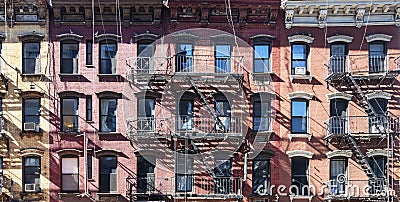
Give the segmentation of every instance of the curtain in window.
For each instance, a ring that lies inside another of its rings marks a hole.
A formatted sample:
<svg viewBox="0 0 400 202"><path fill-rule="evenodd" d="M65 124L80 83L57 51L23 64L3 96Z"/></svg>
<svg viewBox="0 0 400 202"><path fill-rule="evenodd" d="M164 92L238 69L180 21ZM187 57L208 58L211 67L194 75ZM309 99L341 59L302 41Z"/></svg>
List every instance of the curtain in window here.
<svg viewBox="0 0 400 202"><path fill-rule="evenodd" d="M181 100L179 104L179 120L181 120L177 123L179 123L178 128L181 130L191 130L193 126L193 102L188 100Z"/></svg>
<svg viewBox="0 0 400 202"><path fill-rule="evenodd" d="M74 191L79 190L79 175L78 158L73 157L67 158L63 157L65 158L62 158L62 190L67 191Z"/></svg>
<svg viewBox="0 0 400 202"><path fill-rule="evenodd" d="M330 168L331 191L332 194L344 194L346 190L345 191L345 187L347 176L346 170L347 164L347 160L345 159L331 159Z"/></svg>
<svg viewBox="0 0 400 202"><path fill-rule="evenodd" d="M106 132L110 132L110 129L108 127L107 120L108 116L107 118L109 106L109 100L105 99L102 99L101 102L101 131Z"/></svg>

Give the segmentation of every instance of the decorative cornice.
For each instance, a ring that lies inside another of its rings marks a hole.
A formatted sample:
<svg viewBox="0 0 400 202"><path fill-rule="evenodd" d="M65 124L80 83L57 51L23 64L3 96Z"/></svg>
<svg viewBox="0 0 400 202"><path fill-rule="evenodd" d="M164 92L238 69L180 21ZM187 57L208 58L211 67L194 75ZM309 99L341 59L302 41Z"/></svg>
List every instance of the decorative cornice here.
<svg viewBox="0 0 400 202"><path fill-rule="evenodd" d="M146 33L144 33L133 36L133 38L135 41L136 42L144 40L152 41L156 41L160 36L149 32L148 30Z"/></svg>
<svg viewBox="0 0 400 202"><path fill-rule="evenodd" d="M311 159L313 157L314 153L309 151L299 150L295 150L291 151L287 151L286 154L287 154L289 158L298 157L303 157Z"/></svg>
<svg viewBox="0 0 400 202"><path fill-rule="evenodd" d="M61 91L63 92L59 92L58 94L60 98L70 97L79 98L83 96L85 94L74 91Z"/></svg>
<svg viewBox="0 0 400 202"><path fill-rule="evenodd" d="M228 34L217 34L219 35L210 36L210 39L214 41L214 43L222 42L226 43L230 43L233 44L235 40L235 36Z"/></svg>
<svg viewBox="0 0 400 202"><path fill-rule="evenodd" d="M42 156L44 154L44 150L37 148L23 148L25 149L21 149L20 152L21 156Z"/></svg>
<svg viewBox="0 0 400 202"><path fill-rule="evenodd" d="M269 43L276 39L276 37L271 35L265 34L260 34L253 36L249 37L249 38L254 45L254 43L269 42Z"/></svg>
<svg viewBox="0 0 400 202"><path fill-rule="evenodd" d="M110 40L118 42L121 40L121 36L114 34L103 34L95 36L96 40L99 41Z"/></svg>
<svg viewBox="0 0 400 202"><path fill-rule="evenodd" d="M327 38L328 43L341 42L347 43L351 43L354 37L349 36L345 35L337 35L333 36Z"/></svg>
<svg viewBox="0 0 400 202"><path fill-rule="evenodd" d="M56 35L56 38L60 41L71 40L75 41L80 42L83 37L83 36L77 34L71 33L66 33L64 34Z"/></svg>
<svg viewBox="0 0 400 202"><path fill-rule="evenodd" d="M342 157L351 158L352 156L352 152L349 150L333 150L335 151L330 151L326 153L327 157L327 158Z"/></svg>
<svg viewBox="0 0 400 202"><path fill-rule="evenodd" d="M77 149L60 149L62 150L58 150L56 151L59 156L72 155L79 156L84 152Z"/></svg>
<svg viewBox="0 0 400 202"><path fill-rule="evenodd" d="M366 94L366 96L368 100L372 99L381 98L386 99L388 100L392 98L392 94L385 92L381 91L377 91L372 93Z"/></svg>
<svg viewBox="0 0 400 202"><path fill-rule="evenodd" d="M314 37L309 36L305 35L292 35L294 36L290 36L289 35L288 40L290 43L297 42L302 42L310 44L311 43L314 41Z"/></svg>
<svg viewBox="0 0 400 202"><path fill-rule="evenodd" d="M290 100L298 98L302 99L311 100L314 96L314 94L301 91L298 91L290 93L289 92L288 96Z"/></svg>
<svg viewBox="0 0 400 202"><path fill-rule="evenodd" d="M121 151L112 149L106 149L104 150L99 150L95 152L97 156L109 156L107 155L114 156L119 156L123 153Z"/></svg>
<svg viewBox="0 0 400 202"><path fill-rule="evenodd" d="M383 41L387 42L391 41L392 36L384 34L372 34L374 35L370 35L365 37L367 42L370 43L368 42L377 41Z"/></svg>
<svg viewBox="0 0 400 202"><path fill-rule="evenodd" d="M19 35L18 36L19 39L24 42L29 41L33 41L38 42L42 41L45 36L44 34L35 32L35 31L32 32Z"/></svg>
<svg viewBox="0 0 400 202"><path fill-rule="evenodd" d="M366 152L366 153L368 157L381 156L388 156L388 152L387 150L379 149L374 149L372 150ZM391 151L389 151L389 155L391 155Z"/></svg>
<svg viewBox="0 0 400 202"><path fill-rule="evenodd" d="M156 91L150 90L146 90L148 91L142 91L134 93L136 98L143 98L147 97L156 98L161 97L161 93Z"/></svg>
<svg viewBox="0 0 400 202"><path fill-rule="evenodd" d="M21 91L20 95L22 96L20 97L26 98L30 98L28 97L35 98L43 98L45 94L44 92L32 91Z"/></svg>
<svg viewBox="0 0 400 202"><path fill-rule="evenodd" d="M333 99L342 99L350 101L351 100L353 96L349 94L341 92L335 92L333 93L327 94L328 99L332 100Z"/></svg>
<svg viewBox="0 0 400 202"><path fill-rule="evenodd" d="M99 99L104 98L110 98L121 99L122 97L122 93L119 93L111 91L103 91L101 92L97 92L96 94Z"/></svg>
<svg viewBox="0 0 400 202"><path fill-rule="evenodd" d="M199 37L195 35L189 33L181 32L182 33L173 34L172 36L176 44L177 43L184 43L186 42L191 43L195 43L195 42Z"/></svg>

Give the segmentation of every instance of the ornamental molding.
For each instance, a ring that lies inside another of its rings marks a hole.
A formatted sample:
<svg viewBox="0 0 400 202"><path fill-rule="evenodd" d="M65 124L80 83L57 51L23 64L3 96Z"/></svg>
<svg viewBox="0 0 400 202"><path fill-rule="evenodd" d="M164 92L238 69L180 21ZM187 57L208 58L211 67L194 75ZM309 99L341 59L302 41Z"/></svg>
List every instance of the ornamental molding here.
<svg viewBox="0 0 400 202"><path fill-rule="evenodd" d="M391 155L391 153L389 150L389 154L387 150L378 149L375 149L367 151L367 153L366 153L368 157L381 156L388 156L388 154Z"/></svg>
<svg viewBox="0 0 400 202"><path fill-rule="evenodd" d="M73 33L66 33L64 34L56 35L56 37L59 41L63 41L70 40L80 42L82 40L83 36Z"/></svg>
<svg viewBox="0 0 400 202"><path fill-rule="evenodd" d="M265 34L260 34L253 36L249 37L249 38L253 44L256 43L267 42L271 43L270 42L276 39L276 37L271 35Z"/></svg>
<svg viewBox="0 0 400 202"><path fill-rule="evenodd" d="M295 150L291 151L287 151L286 154L287 154L289 158L298 157L303 157L311 159L313 157L314 153L309 151L301 150Z"/></svg>
<svg viewBox="0 0 400 202"><path fill-rule="evenodd" d="M348 150L333 150L335 151L330 151L326 153L327 157L327 158L342 157L351 158L352 156L352 151Z"/></svg>
<svg viewBox="0 0 400 202"><path fill-rule="evenodd" d="M115 41L117 42L121 40L121 36L120 35L112 34L102 34L95 36L96 40L100 42L100 41L109 40Z"/></svg>
<svg viewBox="0 0 400 202"><path fill-rule="evenodd" d="M106 98L110 98L121 99L122 97L122 93L118 93L113 91L103 91L101 92L97 92L96 94L99 99Z"/></svg>
<svg viewBox="0 0 400 202"><path fill-rule="evenodd" d="M42 156L44 154L44 150L37 148L23 148L25 149L21 149L20 152L21 156Z"/></svg>
<svg viewBox="0 0 400 202"><path fill-rule="evenodd" d="M329 100L336 99L342 99L350 101L352 98L354 96L346 93L340 92L335 92L333 93L327 94L327 96Z"/></svg>
<svg viewBox="0 0 400 202"><path fill-rule="evenodd" d="M343 42L347 43L351 43L354 37L349 36L345 35L337 35L333 36L327 38L328 43Z"/></svg>
<svg viewBox="0 0 400 202"><path fill-rule="evenodd" d="M133 36L133 38L135 41L136 42L144 40L152 41L156 41L160 36L156 34L150 33L148 30L147 32Z"/></svg>
<svg viewBox="0 0 400 202"><path fill-rule="evenodd" d="M309 36L305 35L292 35L294 36L290 36L289 35L288 40L290 43L297 42L304 42L309 44L313 42L314 41L314 37Z"/></svg>
<svg viewBox="0 0 400 202"><path fill-rule="evenodd" d="M81 156L83 152L83 151L76 149L59 149L61 150L57 150L56 152L59 156L72 155L77 156Z"/></svg>
<svg viewBox="0 0 400 202"><path fill-rule="evenodd" d="M234 36L227 34L217 34L219 35L210 36L210 39L214 41L214 43L222 42L227 43L231 43L232 45L235 41L235 36Z"/></svg>
<svg viewBox="0 0 400 202"><path fill-rule="evenodd" d="M314 96L314 94L301 91L298 91L290 93L289 92L288 96L290 100L298 98L302 99L311 100Z"/></svg>
<svg viewBox="0 0 400 202"><path fill-rule="evenodd" d="M42 41L45 36L44 34L35 32L34 30L33 32L21 34L22 35L18 35L18 37L22 42L31 41L39 42Z"/></svg>
<svg viewBox="0 0 400 202"><path fill-rule="evenodd" d="M387 42L391 41L392 36L384 34L374 34L372 35L368 35L370 36L365 37L367 42L370 43L368 42L377 41L383 41Z"/></svg>
<svg viewBox="0 0 400 202"><path fill-rule="evenodd" d="M388 100L392 98L392 94L386 92L380 91L376 91L378 92L374 92L372 93L366 94L366 96L368 100L373 99L381 98L386 99Z"/></svg>
<svg viewBox="0 0 400 202"><path fill-rule="evenodd" d="M177 43L185 43L183 42L193 43L194 45L195 42L199 37L195 35L189 33L181 32L183 33L173 34L172 36L176 44Z"/></svg>

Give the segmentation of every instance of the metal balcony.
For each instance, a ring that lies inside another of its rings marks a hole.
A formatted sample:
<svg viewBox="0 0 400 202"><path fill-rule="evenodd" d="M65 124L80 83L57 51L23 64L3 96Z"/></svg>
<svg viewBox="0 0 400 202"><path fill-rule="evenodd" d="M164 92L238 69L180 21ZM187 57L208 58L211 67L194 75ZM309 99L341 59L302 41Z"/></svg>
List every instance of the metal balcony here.
<svg viewBox="0 0 400 202"><path fill-rule="evenodd" d="M380 115L375 116L335 116L331 117L326 121L327 127L327 137L338 135L343 135L347 134L356 135L378 136L387 134L388 133L399 133L399 126L398 119L390 116Z"/></svg>
<svg viewBox="0 0 400 202"><path fill-rule="evenodd" d="M168 134L171 130L170 125L171 127L171 124L170 119L166 118L146 117L139 117L137 118L131 119L127 119L126 121L127 131L128 137L133 138L143 137L144 138L157 138L162 137Z"/></svg>
<svg viewBox="0 0 400 202"><path fill-rule="evenodd" d="M326 195L324 199L327 200L338 200L343 199L341 200L354 199L372 199L377 200L382 199L386 199L389 194L391 193L389 188L386 184L386 180L383 178L377 178L379 179L359 180L342 180L344 181L336 180L331 180L325 183L324 184L327 189L325 192Z"/></svg>
<svg viewBox="0 0 400 202"><path fill-rule="evenodd" d="M154 174L147 177L129 178L127 180L127 195L131 196L135 195L138 199L142 196L159 196L166 196L176 198L187 197L196 198L219 199L242 198L242 177L218 177L214 179L210 177L193 175L185 175L185 178L167 177L154 177ZM182 180L175 180L180 179Z"/></svg>

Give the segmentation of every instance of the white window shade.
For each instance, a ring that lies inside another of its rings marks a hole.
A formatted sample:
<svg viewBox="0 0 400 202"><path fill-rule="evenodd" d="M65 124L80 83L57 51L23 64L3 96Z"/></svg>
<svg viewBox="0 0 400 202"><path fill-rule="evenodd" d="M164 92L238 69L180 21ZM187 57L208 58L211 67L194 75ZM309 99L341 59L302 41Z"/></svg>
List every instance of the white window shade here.
<svg viewBox="0 0 400 202"><path fill-rule="evenodd" d="M79 172L78 163L78 158L62 158L62 173L65 174L77 174Z"/></svg>

